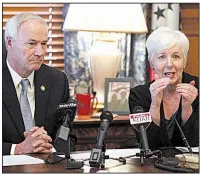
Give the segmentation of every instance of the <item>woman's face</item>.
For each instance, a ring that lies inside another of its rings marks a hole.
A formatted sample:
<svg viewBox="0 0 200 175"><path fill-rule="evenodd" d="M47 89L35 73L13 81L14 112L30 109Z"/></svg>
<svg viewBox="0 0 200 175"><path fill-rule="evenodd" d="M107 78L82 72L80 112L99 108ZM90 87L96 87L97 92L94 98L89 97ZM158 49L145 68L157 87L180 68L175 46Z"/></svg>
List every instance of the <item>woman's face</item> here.
<svg viewBox="0 0 200 175"><path fill-rule="evenodd" d="M159 75L160 78L167 78L167 77L171 79L170 84L176 84L181 82L182 78L182 74L183 70L185 67L187 62L180 48L176 45L172 47L172 48L164 50L161 51L156 53L153 58L151 64L154 69L155 73Z"/></svg>

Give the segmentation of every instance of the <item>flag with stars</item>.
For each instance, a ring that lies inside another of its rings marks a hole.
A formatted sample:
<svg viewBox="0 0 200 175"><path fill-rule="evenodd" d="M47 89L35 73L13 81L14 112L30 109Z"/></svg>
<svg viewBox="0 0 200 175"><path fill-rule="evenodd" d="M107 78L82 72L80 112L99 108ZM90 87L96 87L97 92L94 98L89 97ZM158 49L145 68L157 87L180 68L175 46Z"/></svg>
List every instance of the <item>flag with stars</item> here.
<svg viewBox="0 0 200 175"><path fill-rule="evenodd" d="M152 27L151 25L152 30L154 30L161 26L167 26L175 30L179 30L179 4L175 4L170 3L166 4L152 4Z"/></svg>

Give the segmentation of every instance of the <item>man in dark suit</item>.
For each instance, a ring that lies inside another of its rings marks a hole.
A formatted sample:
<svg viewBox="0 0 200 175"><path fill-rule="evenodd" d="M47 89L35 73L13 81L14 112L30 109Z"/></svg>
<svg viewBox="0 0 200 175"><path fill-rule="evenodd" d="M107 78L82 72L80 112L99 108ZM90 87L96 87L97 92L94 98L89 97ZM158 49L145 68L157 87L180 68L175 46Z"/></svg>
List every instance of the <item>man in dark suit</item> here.
<svg viewBox="0 0 200 175"><path fill-rule="evenodd" d="M59 103L65 103L69 98L69 86L65 73L42 64L47 50L48 32L48 27L45 21L37 15L30 13L23 13L15 16L8 21L5 28L5 34L6 40L5 40L7 52L7 58L3 67L3 92L2 117L3 121L2 125L3 155L14 154L39 153L51 153L53 147L52 142L55 138L57 130L60 127L62 119L60 120L56 110ZM24 116L27 112L24 113L21 104L21 96L23 89L23 85L20 83L24 80L28 81L28 87L27 94L29 110L32 117L31 122L29 118L29 125L32 125L31 129L27 129L27 122L25 122ZM71 135L71 147L74 148L76 138Z"/></svg>

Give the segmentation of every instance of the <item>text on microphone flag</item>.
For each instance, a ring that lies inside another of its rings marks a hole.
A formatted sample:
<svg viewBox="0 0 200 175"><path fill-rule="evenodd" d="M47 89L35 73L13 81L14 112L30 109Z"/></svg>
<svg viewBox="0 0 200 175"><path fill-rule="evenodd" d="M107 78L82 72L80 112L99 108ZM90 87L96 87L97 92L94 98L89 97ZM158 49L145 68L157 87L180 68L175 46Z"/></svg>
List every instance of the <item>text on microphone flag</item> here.
<svg viewBox="0 0 200 175"><path fill-rule="evenodd" d="M146 113L141 113L131 114L129 115L130 123L131 124L137 124L149 122L149 123L152 122L151 116L150 112L144 112Z"/></svg>
<svg viewBox="0 0 200 175"><path fill-rule="evenodd" d="M67 104L59 104L59 108L65 108L72 107L76 107L78 105L75 103L71 103Z"/></svg>

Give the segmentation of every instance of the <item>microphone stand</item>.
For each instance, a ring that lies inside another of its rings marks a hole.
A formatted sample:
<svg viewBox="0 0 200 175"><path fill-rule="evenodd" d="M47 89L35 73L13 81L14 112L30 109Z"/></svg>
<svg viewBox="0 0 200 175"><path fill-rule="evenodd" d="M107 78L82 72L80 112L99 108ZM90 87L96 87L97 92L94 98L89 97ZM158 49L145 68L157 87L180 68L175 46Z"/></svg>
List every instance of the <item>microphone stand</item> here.
<svg viewBox="0 0 200 175"><path fill-rule="evenodd" d="M109 126L109 123L113 120L113 116L111 112L107 111L104 111L101 115L100 117L101 119L100 129L98 134L96 144L94 148L92 149L89 161L90 167L94 167L97 168L102 167L100 168L105 168L105 159L109 159L109 156L105 155L106 148L105 141L106 133Z"/></svg>
<svg viewBox="0 0 200 175"><path fill-rule="evenodd" d="M65 145L65 158L68 160L66 161L70 160L70 141L69 136L68 138Z"/></svg>
<svg viewBox="0 0 200 175"><path fill-rule="evenodd" d="M103 142L102 151L102 156L101 154L102 158L101 160L102 160L100 165L101 169L104 169L105 167L105 159L109 159L109 156L107 155L105 155L106 147L105 141Z"/></svg>
<svg viewBox="0 0 200 175"><path fill-rule="evenodd" d="M66 169L81 169L82 168L84 164L83 165L83 161L77 161L71 158L70 155L70 139L69 137L66 143L65 157L67 160Z"/></svg>
<svg viewBox="0 0 200 175"><path fill-rule="evenodd" d="M148 154L150 151L147 138L146 134L146 130L144 126L145 125L140 125L139 127L140 139L141 137L140 142L140 162L142 167L144 164L144 159Z"/></svg>
<svg viewBox="0 0 200 175"><path fill-rule="evenodd" d="M136 153L136 156L140 157L140 163L142 167L144 164L144 160L145 158L149 158L154 155L157 155L159 159L160 158L162 157L162 152L160 150L156 150L152 151L144 149L144 147L142 143L142 141L140 141L140 153Z"/></svg>
<svg viewBox="0 0 200 175"><path fill-rule="evenodd" d="M144 149L142 148L140 148L140 163L142 167L144 164ZM142 145L141 142L140 144Z"/></svg>
<svg viewBox="0 0 200 175"><path fill-rule="evenodd" d="M140 153L139 153L135 155L140 157L140 163L142 167L144 165L145 151L142 144L142 142L140 139Z"/></svg>
<svg viewBox="0 0 200 175"><path fill-rule="evenodd" d="M68 135L67 139L65 143L65 150L64 154L65 152L65 157L67 160L66 169L78 169L82 168L84 164L83 165L83 161L77 161L71 158L70 155L70 139L69 134L71 126L71 123L68 119L66 123L69 129Z"/></svg>
<svg viewBox="0 0 200 175"><path fill-rule="evenodd" d="M104 169L105 167L105 159L109 159L109 156L107 155L105 155L106 148L105 143L103 140L102 148L93 148L93 150L92 150L89 162L90 166L92 167Z"/></svg>

